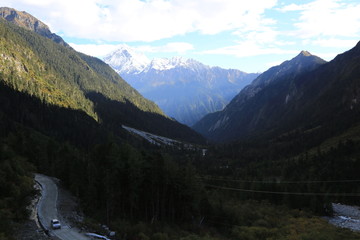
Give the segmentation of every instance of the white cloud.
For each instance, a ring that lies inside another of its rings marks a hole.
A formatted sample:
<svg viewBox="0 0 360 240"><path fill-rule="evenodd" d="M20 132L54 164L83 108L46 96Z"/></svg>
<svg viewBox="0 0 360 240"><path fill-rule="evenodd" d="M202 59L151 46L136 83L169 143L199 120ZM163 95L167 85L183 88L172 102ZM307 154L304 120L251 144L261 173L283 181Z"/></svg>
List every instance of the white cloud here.
<svg viewBox="0 0 360 240"><path fill-rule="evenodd" d="M260 45L255 42L251 41L244 41L236 45L220 48L211 50L203 51L202 54L213 54L226 55L230 55L238 57L246 57L263 55L274 54L297 54L298 52L299 51L291 50L285 50L275 46L271 47L264 46Z"/></svg>
<svg viewBox="0 0 360 240"><path fill-rule="evenodd" d="M81 44L69 43L69 45L75 49L75 50L86 54L91 56L100 57L100 58L105 56L107 54L114 51L120 47L122 45L106 44Z"/></svg>
<svg viewBox="0 0 360 240"><path fill-rule="evenodd" d="M326 0L298 1L289 1L285 4L277 0L255 0L249 1L227 0L63 0L1 0L1 5L15 8L21 11L25 10L50 26L51 30L62 36L70 43L72 37L89 40L95 44L70 44L77 50L93 56L101 57L117 49L119 45L102 43L126 42L143 52L161 56L161 53L174 53L178 55L195 55L199 53L194 47L213 48L199 54L210 54L202 57L208 59L213 58L212 63L224 58L236 59L230 57L248 57L274 54L274 61L280 58L282 53L286 56L298 54L299 48L313 52L319 52L321 57L330 58L337 52L344 51L354 46L359 39L360 33L360 0ZM173 42L158 46L155 40L168 39ZM258 66L262 60L258 57L254 64ZM249 58L245 64L251 64ZM169 39L178 36L179 38Z"/></svg>
<svg viewBox="0 0 360 240"><path fill-rule="evenodd" d="M340 48L349 49L353 47L357 44L358 40L352 39L347 39L329 38L322 38L324 39L319 39L313 40L310 42L311 44L316 45L323 47L338 48Z"/></svg>
<svg viewBox="0 0 360 240"><path fill-rule="evenodd" d="M161 46L156 46L144 45L136 47L131 47L140 52L145 53L174 53L178 55L182 55L189 51L193 50L194 48L192 44L184 42L171 42ZM122 44L81 44L69 43L74 49L80 52L93 56L101 58L110 53L116 50L122 46Z"/></svg>
<svg viewBox="0 0 360 240"><path fill-rule="evenodd" d="M192 44L184 42L170 42L172 43L168 43L162 46L155 46L145 45L137 47L138 50L142 52L155 53L175 53L180 55L185 54L185 53L194 49L194 47Z"/></svg>
<svg viewBox="0 0 360 240"><path fill-rule="evenodd" d="M263 14L265 10L274 7L277 1L275 0L255 0L249 1L227 0L149 0L145 1L137 0L120 0L116 1L112 0L64 0L60 1L56 0L2 0L3 4L21 10L25 9L51 26L52 30L59 33L60 32L67 36L90 39L95 39L111 41L152 41L167 38L192 32L199 32L203 34L215 34L240 28L245 28L256 25L258 21L263 21Z"/></svg>
<svg viewBox="0 0 360 240"><path fill-rule="evenodd" d="M282 47L296 44L292 41L280 40L281 34L278 30L274 30L272 26L274 23L265 19L265 23L261 23L264 21L257 21L258 26L252 26L251 28L239 29L232 34L238 37L238 39L234 45L219 48L205 51L201 52L203 54L220 54L230 55L238 57L246 57L263 55L274 54L293 54L298 52L291 50L286 50L282 49Z"/></svg>
<svg viewBox="0 0 360 240"><path fill-rule="evenodd" d="M304 39L308 39L321 36L334 37L358 37L360 33L360 3L355 1L325 0L316 0L307 4L300 5L292 4L285 6L279 10L284 12L289 11L300 11L300 15L293 27L297 29L292 32L292 36Z"/></svg>
<svg viewBox="0 0 360 240"><path fill-rule="evenodd" d="M296 11L303 10L305 9L304 5L300 5L292 3L291 4L284 6L280 8L278 8L276 9L282 12Z"/></svg>

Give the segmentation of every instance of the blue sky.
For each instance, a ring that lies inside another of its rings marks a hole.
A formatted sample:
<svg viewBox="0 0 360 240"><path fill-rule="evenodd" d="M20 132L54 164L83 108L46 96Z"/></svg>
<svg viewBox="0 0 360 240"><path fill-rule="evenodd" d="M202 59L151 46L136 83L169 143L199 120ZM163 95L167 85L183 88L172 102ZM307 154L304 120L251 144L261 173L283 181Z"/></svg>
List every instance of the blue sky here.
<svg viewBox="0 0 360 240"><path fill-rule="evenodd" d="M262 72L275 65L294 57L302 50L306 50L326 60L330 60L339 54L353 47L360 39L360 2L356 0L305 0L301 1L279 0L253 0L249 1L237 0L61 0L2 0L2 6L14 7L18 10L28 12L47 24L51 30L61 36L77 50L101 58L110 52L117 49L120 44L126 44L145 54L148 58L180 56L187 58L193 58L208 65L239 69L246 72Z"/></svg>

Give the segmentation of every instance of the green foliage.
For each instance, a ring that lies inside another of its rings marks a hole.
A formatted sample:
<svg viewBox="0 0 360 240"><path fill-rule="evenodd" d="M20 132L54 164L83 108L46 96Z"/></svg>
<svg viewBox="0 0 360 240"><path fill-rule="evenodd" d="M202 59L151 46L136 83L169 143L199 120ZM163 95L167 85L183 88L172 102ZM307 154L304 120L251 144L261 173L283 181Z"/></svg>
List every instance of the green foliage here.
<svg viewBox="0 0 360 240"><path fill-rule="evenodd" d="M276 230L263 227L257 227L259 226L253 227L248 227L242 226L244 227L234 227L232 231L232 233L233 237L237 239L250 240L264 240L269 239L273 237L276 237Z"/></svg>
<svg viewBox="0 0 360 240"><path fill-rule="evenodd" d="M358 239L358 234L336 228L317 218L309 217L311 215L302 211L294 211L284 207L275 206L267 202L245 201L235 194L212 190L207 192L203 189L196 176L196 169L185 159L181 166L173 156L157 151L142 151L124 143L119 144L113 141L96 145L92 150L87 152L78 149L71 144L64 142L58 142L34 131L18 128L15 134L11 134L4 140L11 151L2 155L7 156L14 156L17 162L26 163L24 156L31 160L42 172L59 177L64 185L80 198L83 206L88 214L102 222L108 223L111 228L116 230L117 234L125 239L190 239L209 240L224 239L315 239ZM328 153L334 157L341 156L348 158L357 152L358 147L349 141ZM272 165L262 165L261 161L255 161L256 166L259 174L270 166L270 173L273 169L275 174L281 169L277 164ZM186 230L180 231L172 226L168 230L161 225L170 223L186 226ZM283 170L286 172L305 165L301 164ZM287 162L288 166L299 162ZM0 113L0 119L7 124L3 117ZM8 210L12 214L16 211ZM180 158L186 158L183 154ZM322 153L319 157L327 154Z"/></svg>
<svg viewBox="0 0 360 240"><path fill-rule="evenodd" d="M150 238L142 232L141 231L138 235L139 240L150 240Z"/></svg>
<svg viewBox="0 0 360 240"><path fill-rule="evenodd" d="M101 81L87 82L85 84L88 92L96 92L101 93L105 96L112 100L116 100L120 102L128 101L141 110L145 112L149 112L159 114L165 116L156 104L144 98L133 88L127 83L108 65L102 61L97 58L92 57L78 52L79 57L94 70L94 71L101 79Z"/></svg>
<svg viewBox="0 0 360 240"><path fill-rule="evenodd" d="M329 132L333 126L344 121L335 121L324 127L313 126L288 132L268 142L264 141L217 146L210 150L205 158L196 158L184 152L179 156L174 156L162 151L137 148L125 142L135 141L121 130L121 124L131 123L144 130L154 128L165 135L199 138L187 129L162 116L161 111L152 103L144 99L102 61L76 52L26 30L17 27L0 20L0 123L0 238L7 238L12 223L27 216L26 206L33 193L31 173L34 169L32 163L40 172L56 177L81 200L81 205L90 216L109 225L127 239L202 239L355 239L360 237L357 233L337 229L303 211L290 210L282 205L297 209L309 209L313 212L322 214L325 206L332 200L355 203L359 200L340 196L332 198L320 197L277 196L258 193L236 193L229 191L204 189L192 164L195 158L197 167L205 175L251 180L243 183L227 182L222 186L256 190L304 192L359 192L359 186L335 184L302 185L260 184L258 180L296 181L346 179L358 179L360 156L358 139L343 140L324 149L319 148L309 154L307 150L312 149L325 139L348 128L356 119L349 120L344 127L336 128L334 132ZM164 224L176 224L187 227L188 232L182 232L175 228L165 229Z"/></svg>
<svg viewBox="0 0 360 240"><path fill-rule="evenodd" d="M230 191L240 199L255 199L259 200L266 199L275 204L284 204L295 209L307 209L319 215L332 214L330 202L342 202L356 205L360 203L355 195L359 193L358 182L350 180L359 180L358 175L360 167L360 143L357 138L351 139L340 138L337 144L327 142L325 147L319 146L308 152L301 142L307 140L295 138L287 138L287 144L281 144L277 141L266 143L237 143L225 146L218 146L209 150L205 161L199 161L195 164L201 172L210 178L204 182L216 186L249 190L240 192ZM353 194L355 196L346 196L341 193ZM305 196L300 193L311 193ZM352 136L350 133L343 136ZM255 192L264 191L269 193Z"/></svg>
<svg viewBox="0 0 360 240"><path fill-rule="evenodd" d="M93 117L96 115L93 111L93 104L84 96L88 92L98 92L113 100L117 100L122 102L126 99L131 102L137 107L144 111L162 114L161 110L153 103L145 99L135 90L122 79L107 65L98 59L79 53L68 47L63 46L30 31L18 27L1 20L0 43L2 55L1 60L1 70L4 80L11 86L20 91L25 91L42 99L48 103L71 108L83 110Z"/></svg>
<svg viewBox="0 0 360 240"><path fill-rule="evenodd" d="M127 144L118 144L114 142L99 144L91 151L86 153L65 142L61 143L32 131L19 129L17 133L10 136L7 141L18 153L29 158L32 163L43 173L60 178L65 186L81 199L83 206L90 216L93 216L109 224L119 219L125 219L133 221L160 222L182 222L198 216L200 211L200 200L203 190L196 177L194 170L191 165L179 166L169 155L158 152L148 152L140 151Z"/></svg>
<svg viewBox="0 0 360 240"><path fill-rule="evenodd" d="M113 219L120 218L133 220L142 219L148 221L169 221L171 222L182 221L191 217L188 213L196 214L198 207L198 200L201 189L196 180L194 175L189 175L189 167L180 167L168 156L157 153L152 154L143 152L141 153L129 145L123 145L119 146L114 143L98 145L93 151L91 159L88 159L87 167L89 169L87 178L92 180L84 186L92 186L90 190L84 189L83 192L87 194L86 199L92 199L87 204L92 210L95 205L104 219L109 222ZM87 196L91 192L94 196ZM93 173L91 169L97 169ZM98 201L94 203L94 199L98 199Z"/></svg>
<svg viewBox="0 0 360 240"><path fill-rule="evenodd" d="M84 94L79 86L74 83L74 74L76 65L67 59L72 58L65 54L63 47L34 33L7 23L1 20L0 42L0 46L2 57L0 58L1 64L0 70L2 78L1 80L16 90L26 92L48 103L64 107L83 110L95 118L95 114L92 109L93 107L91 102L85 98ZM74 66L68 71L65 69L71 66ZM53 57L58 55L58 58Z"/></svg>
<svg viewBox="0 0 360 240"><path fill-rule="evenodd" d="M222 111L207 116L193 127L216 142L227 142L239 140L250 140L265 142L273 142L282 137L296 137L302 146L313 147L319 144L326 139L342 132L360 121L359 114L359 86L360 66L359 62L360 56L360 44L340 55L330 62L319 65L324 62L314 56L308 57L297 57L278 66L272 68L262 74L247 88L236 96L232 102ZM225 124L215 128L223 119L227 119Z"/></svg>
<svg viewBox="0 0 360 240"><path fill-rule="evenodd" d="M332 240L341 239L345 239L354 240L360 237L359 233L355 233L349 230L341 229L335 227L328 224L325 220L317 218L306 218L300 217L302 218L293 218L289 219L289 224L285 227L281 237L277 239L301 239L305 240L309 239L318 239L322 240L328 239Z"/></svg>
<svg viewBox="0 0 360 240"><path fill-rule="evenodd" d="M169 238L167 234L166 233L162 233L158 232L159 233L155 233L152 237L151 239L154 240L168 240Z"/></svg>
<svg viewBox="0 0 360 240"><path fill-rule="evenodd" d="M70 47L62 45L28 30L16 26L1 19L0 24L0 81L12 89L22 92L39 99L45 104L69 109L82 111L118 135L123 134L120 129L122 124L128 125L158 134L194 142L203 141L202 137L194 132L189 128L178 123L166 117L156 104L144 98L105 63L98 59L76 52Z"/></svg>
<svg viewBox="0 0 360 240"><path fill-rule="evenodd" d="M34 182L30 173L33 169L31 165L22 157L17 154L12 147L7 144L7 139L0 138L0 239L7 239L6 236L11 236L12 226L12 222L22 220L28 217L28 210L26 209L35 193L33 187Z"/></svg>
<svg viewBox="0 0 360 240"><path fill-rule="evenodd" d="M350 230L340 229L329 224L323 219L317 217L313 217L308 213L303 211L291 210L287 208L273 205L266 202L229 200L227 196L221 196L221 202L214 203L217 211L215 216L208 216L208 223L221 229L229 239L263 240L294 239L356 239L360 237L359 233L350 232Z"/></svg>
<svg viewBox="0 0 360 240"><path fill-rule="evenodd" d="M163 116L156 113L144 112L136 107L134 104L128 101L122 102L112 100L107 98L101 94L94 92L87 94L87 97L94 102L96 111L102 120L103 125L105 125L115 133L119 132L120 123L129 126L149 132L158 134L159 135L175 139L184 140L195 143L199 143L203 142L203 138L188 127L168 118L164 118Z"/></svg>

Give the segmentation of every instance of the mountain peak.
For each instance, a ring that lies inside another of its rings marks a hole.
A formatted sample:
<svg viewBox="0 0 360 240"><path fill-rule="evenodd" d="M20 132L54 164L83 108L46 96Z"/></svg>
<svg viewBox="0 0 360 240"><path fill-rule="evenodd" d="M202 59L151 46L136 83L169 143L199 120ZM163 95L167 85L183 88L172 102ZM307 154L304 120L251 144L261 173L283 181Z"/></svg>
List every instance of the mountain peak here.
<svg viewBox="0 0 360 240"><path fill-rule="evenodd" d="M209 67L193 59L189 59L179 56L168 58L155 58L150 60L143 54L139 52L135 49L127 45L123 44L116 50L104 57L104 61L107 63L120 74L138 74L143 71L148 71L152 70L159 71L164 71L176 68L186 68L190 69L194 71L201 69L207 68Z"/></svg>
<svg viewBox="0 0 360 240"><path fill-rule="evenodd" d="M236 101L239 105L243 103L248 99L256 95L260 91L270 84L276 82L284 80L288 80L293 78L302 72L309 71L316 68L322 64L326 63L326 61L316 56L311 54L307 51L301 51L298 55L290 60L285 61L279 65L272 67L260 75L249 85L240 92L236 97Z"/></svg>
<svg viewBox="0 0 360 240"><path fill-rule="evenodd" d="M104 61L107 63L119 73L130 73L139 72L143 71L150 62L150 60L143 54L138 52L133 48L127 45L123 44L118 49L111 53L106 56L105 55Z"/></svg>
<svg viewBox="0 0 360 240"><path fill-rule="evenodd" d="M300 56L304 56L309 57L307 56L311 56L313 55L309 52L305 50L302 50L299 55Z"/></svg>
<svg viewBox="0 0 360 240"><path fill-rule="evenodd" d="M57 43L67 47L69 47L69 45L59 36L51 32L48 26L30 14L24 11L19 11L12 8L4 7L0 7L0 17L4 19L9 22L18 26L34 32L42 36L50 39Z"/></svg>
<svg viewBox="0 0 360 240"><path fill-rule="evenodd" d="M10 22L19 26L35 32L42 31L50 31L47 25L42 22L31 15L24 11L18 11L12 8L4 7L0 7L0 16L9 22Z"/></svg>
<svg viewBox="0 0 360 240"><path fill-rule="evenodd" d="M193 59L187 59L180 56L174 56L176 57L168 58L156 58L152 60L148 67L148 70L152 69L160 71L168 70L179 67L182 67L194 70L203 68L207 67L203 64Z"/></svg>
<svg viewBox="0 0 360 240"><path fill-rule="evenodd" d="M303 50L295 57L292 60L288 61L289 63L298 65L299 64L303 65L303 64L311 66L312 65L315 63L316 64L321 64L326 62L326 61L315 55L312 55L310 52Z"/></svg>

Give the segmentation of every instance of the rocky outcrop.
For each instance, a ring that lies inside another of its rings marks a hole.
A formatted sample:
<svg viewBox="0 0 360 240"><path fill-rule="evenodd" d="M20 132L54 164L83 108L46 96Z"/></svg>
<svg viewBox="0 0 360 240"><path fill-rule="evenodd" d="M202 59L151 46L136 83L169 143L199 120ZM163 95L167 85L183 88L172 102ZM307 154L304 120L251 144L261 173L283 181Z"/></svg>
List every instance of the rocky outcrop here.
<svg viewBox="0 0 360 240"><path fill-rule="evenodd" d="M60 44L64 46L70 47L61 37L51 32L48 26L36 18L24 11L18 11L14 9L6 7L0 7L0 17L1 17L10 22L24 28L35 32L42 36L43 36L52 40L55 42Z"/></svg>

